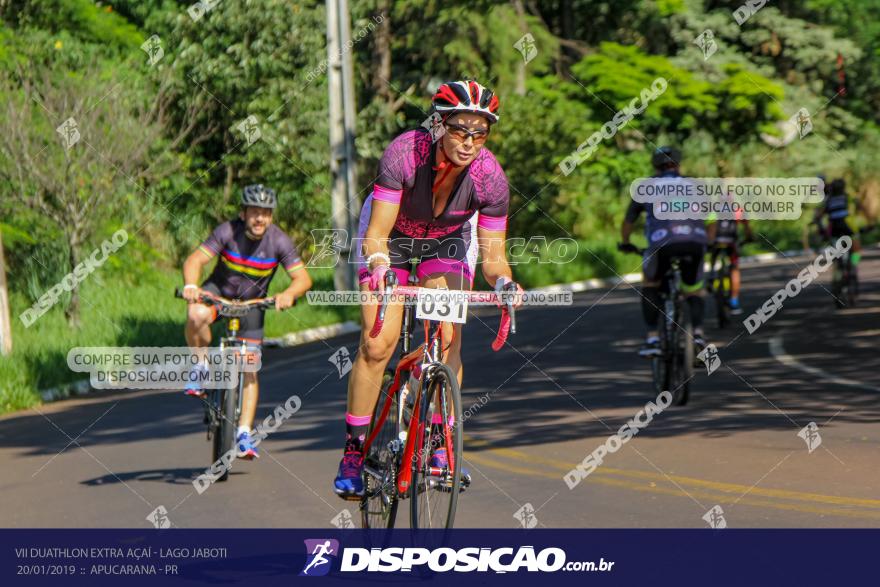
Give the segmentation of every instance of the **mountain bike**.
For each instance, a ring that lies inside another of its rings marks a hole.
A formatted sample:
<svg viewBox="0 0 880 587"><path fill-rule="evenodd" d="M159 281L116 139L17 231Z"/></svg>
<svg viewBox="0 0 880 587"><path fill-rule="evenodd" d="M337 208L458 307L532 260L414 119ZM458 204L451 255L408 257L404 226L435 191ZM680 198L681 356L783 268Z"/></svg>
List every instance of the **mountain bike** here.
<svg viewBox="0 0 880 587"><path fill-rule="evenodd" d="M234 447L236 433L241 413L244 382L244 374L239 368L236 380L227 388L208 389L202 399L204 406L204 422L207 427L207 440L212 443L212 464L216 463ZM225 335L220 339L219 350L222 355L227 350L232 350L239 361L247 354L247 342L237 336L240 325L240 318L254 309L265 310L275 306L275 298L262 298L243 301L231 300L202 291L198 302L215 307L218 316L225 318ZM224 467L222 473L214 481L227 481L229 467ZM175 292L175 297L182 298L182 290L178 288Z"/></svg>
<svg viewBox="0 0 880 587"><path fill-rule="evenodd" d="M844 255L835 259L835 265L832 277L832 293L834 300L835 308L842 309L848 307L854 307L857 301L859 289L859 283L856 269L851 262L851 250Z"/></svg>
<svg viewBox="0 0 880 587"><path fill-rule="evenodd" d="M662 315L658 323L660 347L660 354L652 358L652 374L655 392L670 391L673 405L685 405L689 399L690 381L694 377L695 345L689 307L682 290L681 257L671 257L669 268L664 275L661 283L660 292L663 300ZM643 256L645 251L634 246L620 248L621 251Z"/></svg>
<svg viewBox="0 0 880 587"><path fill-rule="evenodd" d="M832 275L832 286L831 291L835 307L839 309L856 306L859 290L859 282L856 268L851 264L851 248L846 254L835 259ZM812 244L816 243L815 249L819 249L831 239L831 228L820 221L812 222L816 227L816 237Z"/></svg>
<svg viewBox="0 0 880 587"><path fill-rule="evenodd" d="M399 501L410 498L411 528L452 528L459 496L471 482L461 474L463 431L461 395L456 375L443 361L444 345L441 326L448 322L464 323L467 314L466 303L503 303L501 325L492 346L496 352L503 346L509 334L516 332L514 300L515 284L508 284L504 293L444 290L415 286L416 261L412 261L409 286L400 286L394 273L388 271L370 337L376 337L382 328L389 299L394 296L404 300L400 353L396 368L386 371L364 444L364 493L360 505L363 528L394 528ZM446 450L448 465L441 468L430 465L432 454L438 447ZM421 318L424 326L424 342L412 350L416 320ZM435 414L440 416L439 432L431 433Z"/></svg>

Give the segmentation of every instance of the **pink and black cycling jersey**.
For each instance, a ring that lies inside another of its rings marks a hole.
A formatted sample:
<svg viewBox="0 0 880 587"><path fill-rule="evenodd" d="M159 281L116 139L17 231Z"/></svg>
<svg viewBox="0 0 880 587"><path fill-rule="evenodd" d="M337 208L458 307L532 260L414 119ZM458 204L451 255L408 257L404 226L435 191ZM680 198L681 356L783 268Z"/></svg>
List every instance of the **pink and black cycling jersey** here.
<svg viewBox="0 0 880 587"><path fill-rule="evenodd" d="M431 134L427 130L418 129L403 133L392 141L385 151L379 163L378 177L375 183L373 194L374 200L401 204L395 227L396 231L413 238L440 238L461 228L475 213L479 212L478 227L500 232L506 229L509 195L508 180L495 157L486 147L482 148L467 170L459 175L443 212L434 218L432 185L435 180L436 150L433 146Z"/></svg>
<svg viewBox="0 0 880 587"><path fill-rule="evenodd" d="M403 133L390 144L379 163L379 173L372 193L365 201L360 218L359 237L363 238L369 223L373 201L399 204L399 212L388 242L391 265L403 283L408 276L409 259L416 256L422 260L417 274L420 278L435 272L452 272L461 274L472 282L477 258L477 227L493 231L506 231L509 196L508 182L498 162L488 149L482 148L472 163L457 178L443 212L436 218L433 213L433 186L436 176L436 149L429 132L421 129ZM367 278L368 272L358 246L359 277L362 282Z"/></svg>
<svg viewBox="0 0 880 587"><path fill-rule="evenodd" d="M290 274L304 267L296 247L285 233L274 224L269 225L263 237L258 240L248 238L244 221L239 218L219 225L200 246L200 250L210 257L219 256L217 264L206 282L214 284L223 297L244 300L265 297L268 291L269 284L279 264Z"/></svg>

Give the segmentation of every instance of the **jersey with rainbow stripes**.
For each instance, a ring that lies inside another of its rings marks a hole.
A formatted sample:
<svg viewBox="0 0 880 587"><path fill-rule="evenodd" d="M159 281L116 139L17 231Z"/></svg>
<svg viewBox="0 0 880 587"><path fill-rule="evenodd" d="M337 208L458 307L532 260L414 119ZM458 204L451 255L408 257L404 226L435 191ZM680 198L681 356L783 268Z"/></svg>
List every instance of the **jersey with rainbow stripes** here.
<svg viewBox="0 0 880 587"><path fill-rule="evenodd" d="M246 236L244 220L236 219L219 225L200 246L200 250L210 257L219 256L218 261L208 280L216 285L224 297L244 300L265 297L272 278L279 263L290 275L304 266L296 248L289 237L274 224L269 225L263 237L257 241Z"/></svg>

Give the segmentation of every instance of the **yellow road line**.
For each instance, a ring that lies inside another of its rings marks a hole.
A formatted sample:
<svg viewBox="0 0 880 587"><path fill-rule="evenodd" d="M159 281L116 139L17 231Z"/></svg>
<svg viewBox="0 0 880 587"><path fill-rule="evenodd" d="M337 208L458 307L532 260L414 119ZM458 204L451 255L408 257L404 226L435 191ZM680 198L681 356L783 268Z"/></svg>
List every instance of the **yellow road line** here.
<svg viewBox="0 0 880 587"><path fill-rule="evenodd" d="M681 497L691 497L697 499L703 499L712 504L733 503L805 513L849 517L859 519L880 519L880 512L868 510L854 510L770 501L746 497L738 498L731 495L713 493L697 490L685 492L677 488L653 485L601 475L600 469L585 480L592 483L624 488L637 491ZM561 481L560 475L502 463L469 453L464 460L488 467L535 477L543 477Z"/></svg>
<svg viewBox="0 0 880 587"><path fill-rule="evenodd" d="M747 486L738 484L712 481L676 475L664 475L656 472L628 470L605 467L599 467L586 480L592 480L598 476L597 481L637 489L682 495L687 495L679 489L672 490L668 488L648 487L636 483L614 478L616 476L651 482L673 482L684 487L691 487L738 495L746 494L772 498L835 505L874 508L880 508L880 500L835 496L795 491ZM494 455L527 463L531 465L547 465L562 472L567 472L575 467L577 463L571 463L534 456L508 448L495 448L485 441L466 438L465 445L471 447L485 447L485 451ZM471 451L464 456L470 460L521 474L562 480L562 475L532 468L518 467L483 457L475 457ZM868 512L860 511L857 516L880 518L880 512ZM834 512L848 512L842 515L857 513L835 509ZM711 494L715 500L722 498L715 494ZM762 502L761 504L776 504L776 502ZM739 503L747 503L747 499L742 499Z"/></svg>

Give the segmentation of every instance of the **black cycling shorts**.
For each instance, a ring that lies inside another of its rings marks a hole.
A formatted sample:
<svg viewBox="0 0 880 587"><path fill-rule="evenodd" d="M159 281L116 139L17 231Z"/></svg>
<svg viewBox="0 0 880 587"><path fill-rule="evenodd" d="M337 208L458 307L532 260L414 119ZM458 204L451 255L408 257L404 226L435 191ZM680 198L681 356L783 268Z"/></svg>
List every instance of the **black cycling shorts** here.
<svg viewBox="0 0 880 587"><path fill-rule="evenodd" d="M830 224L831 238L836 239L842 236L848 236L852 237L854 233L845 219L839 219L835 220L831 220Z"/></svg>
<svg viewBox="0 0 880 587"><path fill-rule="evenodd" d="M685 292L689 293L702 288L703 276L703 260L706 248L704 244L691 242L669 243L658 248L646 250L643 260L643 275L645 281L661 281L666 272L670 267L670 262L673 257L681 258L680 268Z"/></svg>
<svg viewBox="0 0 880 587"><path fill-rule="evenodd" d="M240 318L240 328L237 333L237 338L243 339L249 343L248 347L252 346L258 348L262 344L264 325L264 310L253 308L246 314ZM205 281L200 288L217 296L222 296L220 289L216 284L210 281ZM214 308L212 323L216 322L219 317Z"/></svg>

